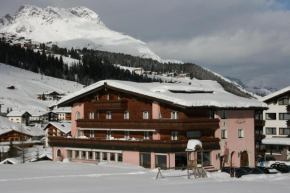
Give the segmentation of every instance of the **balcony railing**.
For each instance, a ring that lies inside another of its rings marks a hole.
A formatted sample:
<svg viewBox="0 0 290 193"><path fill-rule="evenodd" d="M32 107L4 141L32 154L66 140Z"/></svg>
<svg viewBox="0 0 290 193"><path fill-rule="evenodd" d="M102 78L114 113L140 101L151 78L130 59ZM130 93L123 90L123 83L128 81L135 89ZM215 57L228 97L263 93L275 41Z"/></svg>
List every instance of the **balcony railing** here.
<svg viewBox="0 0 290 193"><path fill-rule="evenodd" d="M255 120L255 126L257 126L264 127L265 125L265 120Z"/></svg>
<svg viewBox="0 0 290 193"><path fill-rule="evenodd" d="M196 128L199 129L215 129L219 128L219 119L189 119L185 120L163 119L151 119L145 120L147 119L139 120L96 120L84 119L81 119L77 120L77 127L86 128L107 128L130 129L166 129L183 130Z"/></svg>
<svg viewBox="0 0 290 193"><path fill-rule="evenodd" d="M100 110L126 110L128 107L128 101L124 100L109 100L107 101L95 101L93 102L95 107Z"/></svg>
<svg viewBox="0 0 290 193"><path fill-rule="evenodd" d="M93 149L119 150L139 151L146 152L150 152L152 151L161 153L178 152L184 152L187 146L187 140L174 140L176 141L168 140L140 140L136 141L130 140L111 140L91 138L87 139L70 138L58 137L49 137L49 143L51 146L62 147L86 148ZM203 138L198 140L202 141L203 150L220 150L219 142L219 138Z"/></svg>

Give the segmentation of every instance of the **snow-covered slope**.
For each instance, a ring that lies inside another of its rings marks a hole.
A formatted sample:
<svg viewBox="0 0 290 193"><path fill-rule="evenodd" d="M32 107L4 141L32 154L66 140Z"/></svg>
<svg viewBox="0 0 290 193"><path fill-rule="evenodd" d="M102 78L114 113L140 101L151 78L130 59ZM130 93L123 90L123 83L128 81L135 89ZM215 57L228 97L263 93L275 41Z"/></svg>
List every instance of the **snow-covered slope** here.
<svg viewBox="0 0 290 193"><path fill-rule="evenodd" d="M91 10L85 7L77 7L65 9L66 8L53 7L41 8L29 5L21 6L14 16L7 15L0 20L0 32L14 33L21 37L22 36L40 42L56 42L60 47L77 48L85 47L112 52L129 54L146 58L151 58L158 61L161 61L160 57L147 47L146 43L110 29L106 27L97 14Z"/></svg>
<svg viewBox="0 0 290 193"><path fill-rule="evenodd" d="M44 93L48 91L56 91L62 93L66 93L73 92L82 88L84 86L75 82L68 81L51 77L45 76L18 68L0 63L0 75L1 79L0 84L0 104L4 104L2 107L2 111L6 112L6 109L11 107L14 110L24 110L28 111L33 110L38 110L45 111L47 106L57 102L47 101L42 101L37 99L37 93ZM16 88L13 90L7 89L7 86L13 86Z"/></svg>

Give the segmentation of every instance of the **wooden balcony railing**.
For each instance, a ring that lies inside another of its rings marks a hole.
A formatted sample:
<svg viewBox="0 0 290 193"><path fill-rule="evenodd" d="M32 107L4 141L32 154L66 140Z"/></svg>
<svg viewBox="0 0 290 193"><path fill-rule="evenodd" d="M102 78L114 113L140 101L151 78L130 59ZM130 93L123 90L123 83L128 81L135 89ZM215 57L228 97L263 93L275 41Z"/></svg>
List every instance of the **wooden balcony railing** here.
<svg viewBox="0 0 290 193"><path fill-rule="evenodd" d="M264 127L265 125L265 120L255 120L255 126L257 126Z"/></svg>
<svg viewBox="0 0 290 193"><path fill-rule="evenodd" d="M184 152L187 146L187 140L178 140L174 141L170 140L141 140L137 141L127 140L110 140L93 138L85 139L72 138L58 137L49 137L49 145L57 147L67 147L84 148L95 149L118 150L124 150L135 151L150 152L152 151L161 153L178 152ZM204 150L216 150L220 149L219 138L203 138L199 139L202 143Z"/></svg>
<svg viewBox="0 0 290 193"><path fill-rule="evenodd" d="M78 120L77 121L77 127L86 128L107 128L130 129L171 129L178 130L195 129L193 128L202 129L215 129L219 128L219 119L191 119L185 120L163 119L151 119L145 120L147 119L139 120L96 120L84 119L80 119Z"/></svg>
<svg viewBox="0 0 290 193"><path fill-rule="evenodd" d="M126 100L109 100L107 101L95 101L93 102L95 107L100 110L126 110L128 107L128 101Z"/></svg>

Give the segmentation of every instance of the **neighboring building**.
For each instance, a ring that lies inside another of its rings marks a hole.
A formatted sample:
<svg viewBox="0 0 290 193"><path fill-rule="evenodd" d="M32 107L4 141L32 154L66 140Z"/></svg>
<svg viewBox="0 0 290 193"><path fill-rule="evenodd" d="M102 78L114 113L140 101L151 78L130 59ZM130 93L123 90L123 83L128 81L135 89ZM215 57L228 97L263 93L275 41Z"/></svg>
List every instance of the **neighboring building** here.
<svg viewBox="0 0 290 193"><path fill-rule="evenodd" d="M45 146L48 147L48 139L49 137L60 136L69 136L71 133L71 122L50 122L45 126L43 130L45 131Z"/></svg>
<svg viewBox="0 0 290 193"><path fill-rule="evenodd" d="M267 109L267 105L262 102L236 96L227 92L215 81L190 80L190 84L180 83L139 83L123 81L104 80L89 86L60 100L57 106L72 106L71 127L71 137L49 137L49 142L53 149L53 160L58 161L68 157L71 161L96 163L103 161L118 161L142 166L147 168L164 167L179 167L187 165L187 158L185 150L189 139L197 139L201 141L204 151L203 155L204 164L218 170L222 166L255 166L255 148L254 137L255 125L254 121L255 111Z"/></svg>
<svg viewBox="0 0 290 193"><path fill-rule="evenodd" d="M43 124L44 123L54 122L58 121L58 114L53 112L48 112L46 113L41 116Z"/></svg>
<svg viewBox="0 0 290 193"><path fill-rule="evenodd" d="M60 121L65 120L69 120L70 122L71 118L71 114L72 108L70 107L62 107L60 108L54 109L53 112L58 114L58 120Z"/></svg>
<svg viewBox="0 0 290 193"><path fill-rule="evenodd" d="M30 112L32 116L30 118L30 122L33 123L42 123L46 124L52 121L58 121L58 114L53 112L34 111L33 111L31 112Z"/></svg>
<svg viewBox="0 0 290 193"><path fill-rule="evenodd" d="M261 98L260 100L268 104L269 109L263 113L263 117L265 121L265 125L263 129L263 133L266 137L263 141L265 151L269 156L269 154L273 156L278 160L285 161L290 159L290 100L290 87L285 88Z"/></svg>
<svg viewBox="0 0 290 193"><path fill-rule="evenodd" d="M57 101L62 98L64 94L56 92L57 91L51 91L53 92L39 93L37 94L37 98L40 100L48 100L52 101L55 100Z"/></svg>
<svg viewBox="0 0 290 193"><path fill-rule="evenodd" d="M9 120L15 123L18 123L28 125L30 121L31 114L26 111L12 111L8 113L7 116Z"/></svg>

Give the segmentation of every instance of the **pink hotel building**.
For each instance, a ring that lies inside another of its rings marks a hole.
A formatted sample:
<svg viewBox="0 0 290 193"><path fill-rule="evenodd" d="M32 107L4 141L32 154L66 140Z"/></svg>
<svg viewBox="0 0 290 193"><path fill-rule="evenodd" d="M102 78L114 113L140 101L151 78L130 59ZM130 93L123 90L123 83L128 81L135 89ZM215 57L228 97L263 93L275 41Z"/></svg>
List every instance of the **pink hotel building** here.
<svg viewBox="0 0 290 193"><path fill-rule="evenodd" d="M240 97L226 92L216 81L189 80L189 83L138 83L125 81L103 80L65 97L59 101L58 106L72 106L71 127L71 137L49 137L49 143L53 148L53 161L61 161L66 158L73 162L97 163L102 161L121 162L139 165L147 168L164 167L182 167L187 165L187 158L185 150L189 139L200 139L204 150L204 164L213 169L219 169L223 166L255 166L255 112L266 110L268 105L257 100Z"/></svg>

